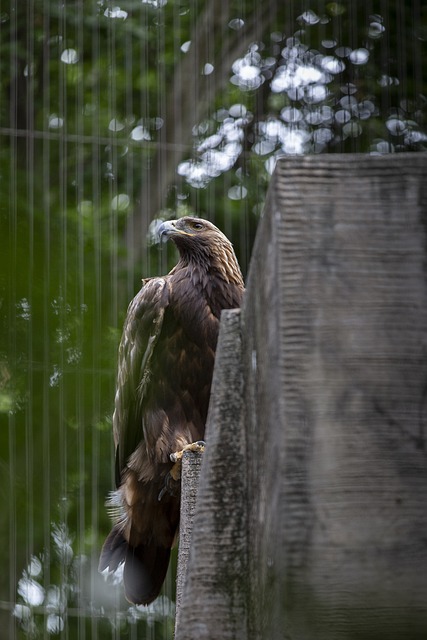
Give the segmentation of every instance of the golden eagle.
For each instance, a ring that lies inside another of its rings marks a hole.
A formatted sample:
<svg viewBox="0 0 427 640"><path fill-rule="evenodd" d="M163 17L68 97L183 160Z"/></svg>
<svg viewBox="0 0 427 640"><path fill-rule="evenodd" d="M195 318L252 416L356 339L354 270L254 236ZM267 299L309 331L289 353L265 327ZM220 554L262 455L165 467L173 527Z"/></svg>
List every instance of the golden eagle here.
<svg viewBox="0 0 427 640"><path fill-rule="evenodd" d="M116 455L116 488L109 503L117 520L104 544L98 569L114 571L124 562L123 580L127 599L136 604L148 604L158 596L168 568L170 552L177 534L179 522L179 491L170 474L173 464L169 455L204 437L221 310L240 307L244 288L242 276L232 245L222 232L208 221L190 216L160 224L159 234L172 239L179 251L179 261L167 276L144 279L142 288L129 305L119 349L118 370L113 427Z"/></svg>

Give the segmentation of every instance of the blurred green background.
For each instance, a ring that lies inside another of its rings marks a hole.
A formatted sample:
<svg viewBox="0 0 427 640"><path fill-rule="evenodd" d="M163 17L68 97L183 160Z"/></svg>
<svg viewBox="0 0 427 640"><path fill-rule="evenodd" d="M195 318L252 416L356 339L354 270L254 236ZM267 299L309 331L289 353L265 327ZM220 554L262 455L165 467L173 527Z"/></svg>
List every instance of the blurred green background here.
<svg viewBox="0 0 427 640"><path fill-rule="evenodd" d="M128 607L118 586L108 586L96 571L99 550L110 526L103 501L114 483L111 426L117 348L127 304L139 288L141 278L168 271L176 258L172 247L159 248L155 240L156 220L194 212L215 222L231 239L245 274L248 267L251 249L275 158L282 154L349 152L382 153L426 150L427 89L425 71L427 32L427 8L418 1L267 2L218 0L105 0L91 1L18 0L0 3L0 486L1 490L0 531L0 638L35 637L100 638L173 637L174 566L167 581L164 598L148 609Z"/></svg>

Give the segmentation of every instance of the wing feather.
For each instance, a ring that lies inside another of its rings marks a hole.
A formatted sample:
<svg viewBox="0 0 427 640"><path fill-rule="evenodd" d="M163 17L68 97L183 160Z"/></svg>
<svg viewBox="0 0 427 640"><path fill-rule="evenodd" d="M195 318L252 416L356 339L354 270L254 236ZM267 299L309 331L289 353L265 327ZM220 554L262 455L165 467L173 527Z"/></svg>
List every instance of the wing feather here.
<svg viewBox="0 0 427 640"><path fill-rule="evenodd" d="M144 285L129 305L119 348L117 385L115 399L115 407L113 417L113 429L116 448L116 486L120 486L122 472L130 455L134 452L144 437L142 425L141 397L143 398L150 380L150 366L155 347L161 333L165 311L169 304L170 296L170 286L166 278L153 278L145 281Z"/></svg>

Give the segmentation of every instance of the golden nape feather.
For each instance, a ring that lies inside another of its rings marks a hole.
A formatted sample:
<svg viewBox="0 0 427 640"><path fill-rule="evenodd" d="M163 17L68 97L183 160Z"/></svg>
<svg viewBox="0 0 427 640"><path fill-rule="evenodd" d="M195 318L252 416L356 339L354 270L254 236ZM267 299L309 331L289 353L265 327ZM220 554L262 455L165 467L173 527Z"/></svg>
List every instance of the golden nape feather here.
<svg viewBox="0 0 427 640"><path fill-rule="evenodd" d="M179 250L179 261L167 276L145 279L142 288L129 305L119 349L113 428L116 451L116 490L108 504L114 519L114 525L103 546L99 566L100 571L113 572L124 562L124 585L126 598L136 604L148 604L158 596L167 572L171 548L177 535L179 520L180 484L172 478L170 454L204 437L221 310L240 307L244 289L243 278L231 243L221 231L208 221L192 216L162 223L158 234L173 241Z"/></svg>

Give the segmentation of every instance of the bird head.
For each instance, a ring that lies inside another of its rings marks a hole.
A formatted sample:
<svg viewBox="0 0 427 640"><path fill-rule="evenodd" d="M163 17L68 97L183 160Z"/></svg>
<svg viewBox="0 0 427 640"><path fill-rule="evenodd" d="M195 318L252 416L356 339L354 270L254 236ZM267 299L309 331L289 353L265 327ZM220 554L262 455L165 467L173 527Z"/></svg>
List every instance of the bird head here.
<svg viewBox="0 0 427 640"><path fill-rule="evenodd" d="M172 239L179 251L182 264L194 263L208 271L216 269L222 273L225 279L239 284L243 282L240 269L231 243L228 239L217 227L207 220L195 217L186 216L176 220L166 221L159 226L158 231L160 238Z"/></svg>
<svg viewBox="0 0 427 640"><path fill-rule="evenodd" d="M170 238L174 241L178 241L177 245L179 246L179 238L184 236L191 237L198 235L202 235L203 231L210 227L216 229L211 223L198 218L186 216L175 220L165 221L159 226L158 231L160 238L166 237L166 239Z"/></svg>

